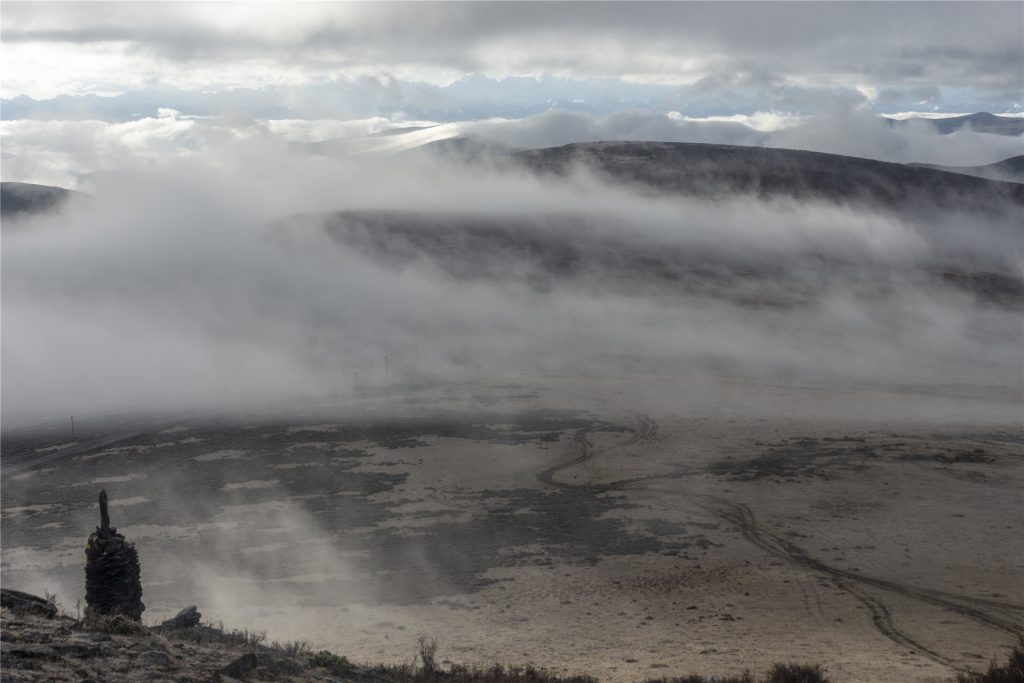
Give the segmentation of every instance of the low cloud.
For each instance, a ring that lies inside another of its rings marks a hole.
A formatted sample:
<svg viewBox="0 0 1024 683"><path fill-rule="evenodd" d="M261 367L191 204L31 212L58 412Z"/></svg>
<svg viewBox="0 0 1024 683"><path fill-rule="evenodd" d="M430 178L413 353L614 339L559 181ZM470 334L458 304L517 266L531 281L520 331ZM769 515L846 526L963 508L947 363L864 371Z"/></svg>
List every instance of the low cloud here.
<svg viewBox="0 0 1024 683"><path fill-rule="evenodd" d="M5 425L78 412L143 405L220 409L349 391L356 372L367 381L383 382L382 357L391 357L391 380L453 378L482 370L608 373L669 366L858 383L919 384L1005 383L1018 365L1021 342L1017 317L943 284L933 268L947 268L951 244L969 230L974 251L955 267L1002 267L1020 257L1008 231L977 215L949 216L946 225L867 209L743 198L715 203L674 197L653 198L602 184L583 172L558 182L517 171L458 166L410 156L365 156L337 159L298 153L263 123L240 129L170 117L130 124L113 134L106 124L68 124L57 132L70 145L69 159L127 158L162 162L160 173L123 175L88 201L5 233L3 256L3 406ZM409 215L485 216L542 238L536 256L511 254L490 272L453 272L451 260L471 265L483 255L467 242L441 259L429 253L409 256L384 234L376 248L328 234L327 227L353 218L316 216L336 211L405 212ZM677 253L724 272L673 282L614 265L631 254ZM577 269L541 279L543 255L563 241L579 252ZM531 122L544 132L569 130L558 114ZM665 116L658 122L627 118L625 126L679 126ZM508 127L509 135L537 136L539 131Z"/></svg>

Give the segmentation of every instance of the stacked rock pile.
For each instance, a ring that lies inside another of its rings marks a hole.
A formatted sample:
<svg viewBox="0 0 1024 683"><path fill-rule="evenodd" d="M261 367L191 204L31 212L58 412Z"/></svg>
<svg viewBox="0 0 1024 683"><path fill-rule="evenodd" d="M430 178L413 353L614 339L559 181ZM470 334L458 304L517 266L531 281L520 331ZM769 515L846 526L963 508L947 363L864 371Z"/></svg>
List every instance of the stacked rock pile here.
<svg viewBox="0 0 1024 683"><path fill-rule="evenodd" d="M86 591L87 615L123 615L138 622L145 607L141 599L140 564L134 544L129 542L110 525L106 491L101 491L99 496L101 519L101 524L89 538L86 547Z"/></svg>

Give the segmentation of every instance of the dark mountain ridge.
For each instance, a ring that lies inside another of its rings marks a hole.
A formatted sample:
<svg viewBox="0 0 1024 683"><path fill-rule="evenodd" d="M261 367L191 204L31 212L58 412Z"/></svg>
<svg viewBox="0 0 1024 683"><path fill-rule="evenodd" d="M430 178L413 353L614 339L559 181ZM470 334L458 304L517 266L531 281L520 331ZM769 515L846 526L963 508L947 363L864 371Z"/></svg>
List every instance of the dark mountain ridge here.
<svg viewBox="0 0 1024 683"><path fill-rule="evenodd" d="M616 182L641 186L656 192L716 198L739 193L765 199L778 197L880 205L888 209L917 211L933 209L992 212L1019 211L1024 205L1024 185L975 177L931 168L801 150L696 143L594 142L520 152L511 157L533 172L563 175L582 165Z"/></svg>

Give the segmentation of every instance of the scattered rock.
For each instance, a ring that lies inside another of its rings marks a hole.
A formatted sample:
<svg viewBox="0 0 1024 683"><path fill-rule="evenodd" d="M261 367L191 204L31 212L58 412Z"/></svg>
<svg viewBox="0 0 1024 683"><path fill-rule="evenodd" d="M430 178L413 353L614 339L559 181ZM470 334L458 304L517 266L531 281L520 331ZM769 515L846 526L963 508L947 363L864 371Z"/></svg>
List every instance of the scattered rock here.
<svg viewBox="0 0 1024 683"><path fill-rule="evenodd" d="M259 659L255 653L246 653L226 666L216 672L221 676L229 676L233 678L240 678L257 668L259 664Z"/></svg>
<svg viewBox="0 0 1024 683"><path fill-rule="evenodd" d="M45 659L57 659L61 657L54 648L48 645L40 644L22 644L3 649L4 659L11 657L25 658L34 659L38 658Z"/></svg>
<svg viewBox="0 0 1024 683"><path fill-rule="evenodd" d="M161 626L173 628L189 628L197 626L200 622L201 615L194 604L181 610L176 616L161 623Z"/></svg>
<svg viewBox="0 0 1024 683"><path fill-rule="evenodd" d="M304 667L296 661L287 657L279 656L271 656L269 660L265 655L261 660L260 664L262 670L275 678L298 675L304 671Z"/></svg>
<svg viewBox="0 0 1024 683"><path fill-rule="evenodd" d="M50 646L57 651L62 658L87 658L100 656L104 653L99 645L75 641L66 643L55 643Z"/></svg>
<svg viewBox="0 0 1024 683"><path fill-rule="evenodd" d="M141 654L137 659L137 663L143 666L161 668L165 669L170 668L177 668L179 665L171 656L163 652L156 650L150 650Z"/></svg>
<svg viewBox="0 0 1024 683"><path fill-rule="evenodd" d="M40 597L23 592L4 588L0 590L0 606L7 607L17 613L26 614L37 614L49 618L53 618L57 616L58 611L55 605Z"/></svg>

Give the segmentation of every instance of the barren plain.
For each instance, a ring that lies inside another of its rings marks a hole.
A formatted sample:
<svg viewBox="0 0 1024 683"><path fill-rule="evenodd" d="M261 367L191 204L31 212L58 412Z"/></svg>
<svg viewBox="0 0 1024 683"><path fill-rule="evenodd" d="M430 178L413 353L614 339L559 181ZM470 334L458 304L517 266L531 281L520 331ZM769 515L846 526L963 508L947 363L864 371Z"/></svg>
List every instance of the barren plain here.
<svg viewBox="0 0 1024 683"><path fill-rule="evenodd" d="M362 386L328 404L294 407L288 417L236 414L204 419L163 415L81 420L74 440L60 428L4 434L2 582L13 589L56 592L70 612L83 593L83 543L97 521L96 494L104 487L111 498L113 524L140 548L147 623L159 620L194 602L212 622L266 631L275 640L303 639L361 661L409 661L420 632L438 638L441 657L462 663L531 663L559 672L585 672L613 682L686 673L762 670L780 659L821 663L833 682L878 680L933 681L1002 656L1024 630L1024 518L1024 474L1019 395L1013 390L889 390L762 382L678 371L597 378L482 375L422 386Z"/></svg>

